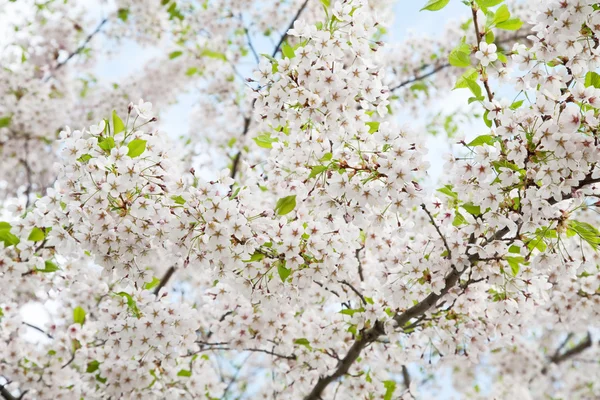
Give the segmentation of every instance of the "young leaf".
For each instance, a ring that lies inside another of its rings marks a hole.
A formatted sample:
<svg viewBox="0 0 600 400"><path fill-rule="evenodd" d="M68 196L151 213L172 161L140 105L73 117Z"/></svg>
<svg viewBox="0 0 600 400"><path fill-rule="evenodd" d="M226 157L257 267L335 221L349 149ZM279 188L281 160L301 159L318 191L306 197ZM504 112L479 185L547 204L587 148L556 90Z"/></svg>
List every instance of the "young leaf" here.
<svg viewBox="0 0 600 400"><path fill-rule="evenodd" d="M285 261L279 261L278 263L277 270L281 281L285 283L287 279L291 273L291 269L286 268L286 264Z"/></svg>
<svg viewBox="0 0 600 400"><path fill-rule="evenodd" d="M116 134L124 131L125 130L125 126L123 122L119 116L117 114L115 110L113 110L112 114L113 124L113 128L114 134Z"/></svg>
<svg viewBox="0 0 600 400"><path fill-rule="evenodd" d="M109 153L111 149L115 147L114 137L105 137L98 142L99 147Z"/></svg>
<svg viewBox="0 0 600 400"><path fill-rule="evenodd" d="M295 53L293 48L287 43L284 43L281 48L282 54L286 57L290 59L294 58L295 57Z"/></svg>
<svg viewBox="0 0 600 400"><path fill-rule="evenodd" d="M138 139L134 139L127 146L129 150L128 152L128 156L132 158L134 158L140 156L145 150L147 141L145 140Z"/></svg>
<svg viewBox="0 0 600 400"><path fill-rule="evenodd" d="M505 21L496 24L496 27L500 29L514 31L519 29L522 27L523 23L519 18L510 18Z"/></svg>
<svg viewBox="0 0 600 400"><path fill-rule="evenodd" d="M591 71L586 74L584 83L586 87L588 87L592 86L596 88L600 88L600 75L595 72Z"/></svg>
<svg viewBox="0 0 600 400"><path fill-rule="evenodd" d="M385 400L392 400L392 398L393 394L396 389L396 382L392 380L385 380L387 381L383 381L386 391L383 398Z"/></svg>
<svg viewBox="0 0 600 400"><path fill-rule="evenodd" d="M272 148L272 143L277 142L278 142L278 138L272 138L270 134L266 132L254 138L253 139L258 146L262 148Z"/></svg>
<svg viewBox="0 0 600 400"><path fill-rule="evenodd" d="M155 277L154 276L150 282L148 282L144 283L143 288L143 289L148 290L150 290L158 286L161 281L159 278Z"/></svg>
<svg viewBox="0 0 600 400"><path fill-rule="evenodd" d="M292 196L287 196L282 198L278 200L276 204L275 211L278 215L285 215L293 211L296 206L296 195L290 195Z"/></svg>
<svg viewBox="0 0 600 400"><path fill-rule="evenodd" d="M8 246L17 245L20 241L20 239L16 236L14 234L10 233L10 229L1 229L0 232L0 242L3 242L5 247L10 247Z"/></svg>
<svg viewBox="0 0 600 400"><path fill-rule="evenodd" d="M10 115L8 116L0 117L0 128L7 127L10 125L12 117L12 115Z"/></svg>
<svg viewBox="0 0 600 400"><path fill-rule="evenodd" d="M492 25L496 25L505 21L509 20L510 16L510 13L508 9L507 5L501 5L503 6L499 7L497 11L495 12L493 22L492 20Z"/></svg>
<svg viewBox="0 0 600 400"><path fill-rule="evenodd" d="M495 140L495 137L491 135L481 135L472 140L468 145L468 146L473 147L480 146L484 144L490 145L494 145L493 144Z"/></svg>
<svg viewBox="0 0 600 400"><path fill-rule="evenodd" d="M78 323L82 325L84 324L86 316L86 312L85 311L82 307L79 306L75 307L75 308L73 312L73 319L74 323Z"/></svg>
<svg viewBox="0 0 600 400"><path fill-rule="evenodd" d="M44 231L36 227L34 227L28 237L28 240L35 242L38 242L44 240L45 236L45 235Z"/></svg>
<svg viewBox="0 0 600 400"><path fill-rule="evenodd" d="M369 126L369 133L371 134L377 132L379 128L380 124L380 122L372 121L374 122L367 122L366 125Z"/></svg>
<svg viewBox="0 0 600 400"><path fill-rule="evenodd" d="M452 66L464 68L469 67L471 64L470 55L462 51L455 49L450 53L449 58L449 62Z"/></svg>
<svg viewBox="0 0 600 400"><path fill-rule="evenodd" d="M182 55L184 53L181 51L174 51L169 54L169 59L174 59Z"/></svg>
<svg viewBox="0 0 600 400"><path fill-rule="evenodd" d="M36 269L37 272L45 273L49 273L58 271L59 269L57 265L50 261L45 261L44 269Z"/></svg>
<svg viewBox="0 0 600 400"><path fill-rule="evenodd" d="M443 9L449 2L449 0L429 0L426 4L420 11L426 10L431 11L437 11Z"/></svg>

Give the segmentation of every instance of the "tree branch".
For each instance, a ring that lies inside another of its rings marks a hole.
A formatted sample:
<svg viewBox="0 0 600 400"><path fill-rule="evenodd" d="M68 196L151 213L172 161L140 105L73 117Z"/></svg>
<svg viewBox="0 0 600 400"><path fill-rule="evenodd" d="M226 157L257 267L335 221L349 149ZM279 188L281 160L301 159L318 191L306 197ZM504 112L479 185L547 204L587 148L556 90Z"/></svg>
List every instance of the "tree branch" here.
<svg viewBox="0 0 600 400"><path fill-rule="evenodd" d="M359 339L355 341L344 358L340 362L336 370L331 375L320 377L313 389L305 398L305 400L320 400L322 393L329 384L348 373L349 369L359 356L364 348L377 339L381 335L385 334L383 323L377 320L372 328L362 331Z"/></svg>
<svg viewBox="0 0 600 400"><path fill-rule="evenodd" d="M176 269L174 266L171 266L166 272L165 274L154 291L154 295L158 295L159 291L166 285L173 275Z"/></svg>
<svg viewBox="0 0 600 400"><path fill-rule="evenodd" d="M288 27L283 34L274 49L271 56L275 57L280 50L284 42L288 36L288 31L293 28L295 22L300 16L308 4L309 0L305 0L304 2L290 23ZM239 151L234 157L232 161L232 167L230 177L234 179L239 169L239 165L241 161L241 151ZM244 136L248 133L250 126L251 120L251 116L245 116L244 119L244 127L242 132L242 136ZM251 104L251 115L253 111L256 103L256 97Z"/></svg>
<svg viewBox="0 0 600 400"><path fill-rule="evenodd" d="M69 54L69 56L63 61L58 63L54 70L55 71L59 69L75 56L83 51L87 45L96 34L101 30L104 25L108 20L108 18L104 18L94 30L86 37L84 41L76 50Z"/></svg>
<svg viewBox="0 0 600 400"><path fill-rule="evenodd" d="M448 258L451 259L451 255L452 253L450 248L445 237L442 233L435 221L432 215L429 211L424 203L422 205L421 203L421 208L426 212L432 224L435 228L438 234L442 240L446 249L448 252Z"/></svg>

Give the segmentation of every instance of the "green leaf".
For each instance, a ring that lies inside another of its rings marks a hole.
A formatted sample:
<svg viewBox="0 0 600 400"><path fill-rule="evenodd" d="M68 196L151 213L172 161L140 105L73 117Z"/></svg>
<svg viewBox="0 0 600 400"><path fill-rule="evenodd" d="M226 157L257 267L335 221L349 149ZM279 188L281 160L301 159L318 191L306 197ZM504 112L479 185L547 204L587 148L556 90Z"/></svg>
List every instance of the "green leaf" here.
<svg viewBox="0 0 600 400"><path fill-rule="evenodd" d="M10 115L8 116L0 117L0 128L8 127L10 124L12 119L12 115Z"/></svg>
<svg viewBox="0 0 600 400"><path fill-rule="evenodd" d="M111 149L115 147L114 137L106 137L99 140L98 145L99 147L109 153Z"/></svg>
<svg viewBox="0 0 600 400"><path fill-rule="evenodd" d="M362 307L359 309L344 309L340 311L341 314L346 315L352 316L356 313L363 312L366 310Z"/></svg>
<svg viewBox="0 0 600 400"><path fill-rule="evenodd" d="M86 372L88 373L92 373L98 370L99 368L100 362L96 360L92 361L87 364Z"/></svg>
<svg viewBox="0 0 600 400"><path fill-rule="evenodd" d="M319 160L322 162L326 162L331 160L332 158L332 153L328 152L323 155L323 157Z"/></svg>
<svg viewBox="0 0 600 400"><path fill-rule="evenodd" d="M304 346L310 350L312 350L312 348L309 341L305 338L298 338L300 339L295 339L294 342L296 344Z"/></svg>
<svg viewBox="0 0 600 400"><path fill-rule="evenodd" d="M262 148L272 148L272 143L277 142L278 142L278 138L272 138L270 133L266 132L254 138L253 139L258 146Z"/></svg>
<svg viewBox="0 0 600 400"><path fill-rule="evenodd" d="M119 8L117 12L118 18L122 20L124 22L126 22L128 18L130 12L129 9L125 8Z"/></svg>
<svg viewBox="0 0 600 400"><path fill-rule="evenodd" d="M50 261L45 261L45 265L44 269L36 269L37 272L45 273L49 273L58 271L59 269L57 265Z"/></svg>
<svg viewBox="0 0 600 400"><path fill-rule="evenodd" d="M478 77L478 73L476 69L474 68L469 68L457 81L453 89L468 88L469 86L467 82L468 81L475 81Z"/></svg>
<svg viewBox="0 0 600 400"><path fill-rule="evenodd" d="M474 216L478 216L481 215L481 211L480 206L477 206L471 203L466 203L461 206L468 212L468 213Z"/></svg>
<svg viewBox="0 0 600 400"><path fill-rule="evenodd" d="M158 286L161 281L159 278L155 277L154 276L150 282L148 282L144 283L143 288L143 289L148 290L150 290Z"/></svg>
<svg viewBox="0 0 600 400"><path fill-rule="evenodd" d="M438 189L437 190L437 191L453 199L457 200L458 198L458 194L452 190L454 188L450 185L447 185L443 187Z"/></svg>
<svg viewBox="0 0 600 400"><path fill-rule="evenodd" d="M511 268L512 275L515 276L519 273L520 269L520 264L524 262L526 260L522 257L510 257L506 256L505 259Z"/></svg>
<svg viewBox="0 0 600 400"><path fill-rule="evenodd" d="M592 86L596 88L600 88L600 75L595 72L591 71L586 74L585 79L585 86L588 87Z"/></svg>
<svg viewBox="0 0 600 400"><path fill-rule="evenodd" d="M491 145L495 142L495 136L489 135L481 135L472 140L468 145L468 146L473 147L484 145L484 144Z"/></svg>
<svg viewBox="0 0 600 400"><path fill-rule="evenodd" d="M492 22L492 25L496 25L505 21L509 20L510 16L510 13L508 9L507 5L502 5L502 6L498 8L494 15L494 18Z"/></svg>
<svg viewBox="0 0 600 400"><path fill-rule="evenodd" d="M295 52L293 48L288 43L284 43L281 48L282 54L286 57L290 59L293 59L295 56Z"/></svg>
<svg viewBox="0 0 600 400"><path fill-rule="evenodd" d="M129 311L131 311L133 315L137 318L141 317L140 316L140 313L137 304L130 294L127 293L122 291L123 292L114 293L117 295L126 298Z"/></svg>
<svg viewBox="0 0 600 400"><path fill-rule="evenodd" d="M44 231L40 229L41 228L34 227L28 237L28 240L35 242L43 241L45 237L45 235Z"/></svg>
<svg viewBox="0 0 600 400"><path fill-rule="evenodd" d="M489 118L488 116L489 114L489 110L486 110L483 115L483 118L484 122L488 128L491 128L492 126L492 122Z"/></svg>
<svg viewBox="0 0 600 400"><path fill-rule="evenodd" d="M147 142L146 140L138 139L134 139L129 143L127 147L129 148L128 155L129 157L134 158L139 156L145 151Z"/></svg>
<svg viewBox="0 0 600 400"><path fill-rule="evenodd" d="M92 157L91 155L86 153L87 154L84 154L77 159L78 162L85 163L91 159Z"/></svg>
<svg viewBox="0 0 600 400"><path fill-rule="evenodd" d="M242 260L245 262L257 262L262 261L265 257L266 256L262 253L257 251L247 260Z"/></svg>
<svg viewBox="0 0 600 400"><path fill-rule="evenodd" d="M496 24L496 27L500 29L506 30L513 31L520 29L522 27L523 23L519 18L510 18L505 21Z"/></svg>
<svg viewBox="0 0 600 400"><path fill-rule="evenodd" d="M86 314L85 310L82 307L78 306L74 309L73 314L73 319L74 323L78 323L82 325L84 324L86 318Z"/></svg>
<svg viewBox="0 0 600 400"><path fill-rule="evenodd" d="M459 226L464 225L468 223L461 213L457 211L454 219L452 225L455 226Z"/></svg>
<svg viewBox="0 0 600 400"><path fill-rule="evenodd" d="M384 400L392 400L392 398L393 394L396 389L396 382L392 380L385 380L387 381L383 381L386 391L384 395Z"/></svg>
<svg viewBox="0 0 600 400"><path fill-rule="evenodd" d="M278 263L277 270L281 281L285 283L287 279L291 273L291 269L286 268L286 264L285 261L279 261Z"/></svg>
<svg viewBox="0 0 600 400"><path fill-rule="evenodd" d="M10 228L8 229L0 229L0 242L3 242L5 247L8 247L12 245L17 245L20 241L20 239L16 236L14 234L10 233Z"/></svg>
<svg viewBox="0 0 600 400"><path fill-rule="evenodd" d="M227 61L227 56L223 53L208 49L203 49L200 54L200 56L205 57L213 58L215 59L219 59L223 61Z"/></svg>
<svg viewBox="0 0 600 400"><path fill-rule="evenodd" d="M492 30L491 30L486 33L485 38L486 43L490 44L494 42L494 38L495 40L494 34Z"/></svg>
<svg viewBox="0 0 600 400"><path fill-rule="evenodd" d="M479 6L484 8L493 7L503 2L505 0L476 0L476 2Z"/></svg>
<svg viewBox="0 0 600 400"><path fill-rule="evenodd" d="M285 215L293 211L296 206L296 195L290 195L292 196L287 196L282 198L277 201L275 208L275 212L279 215Z"/></svg>
<svg viewBox="0 0 600 400"><path fill-rule="evenodd" d="M593 226L588 223L574 220L570 220L567 225L569 229L576 233L580 238L588 243L593 249L597 251L600 244L600 232Z"/></svg>
<svg viewBox="0 0 600 400"><path fill-rule="evenodd" d="M186 203L185 199L180 195L176 196L172 196L171 199L175 201L176 204L182 205Z"/></svg>
<svg viewBox="0 0 600 400"><path fill-rule="evenodd" d="M472 64L471 63L470 57L468 53L455 49L450 53L449 58L449 62L452 66L464 68L468 67Z"/></svg>
<svg viewBox="0 0 600 400"><path fill-rule="evenodd" d="M308 178L310 179L315 177L326 171L328 168L327 166L319 165L317 166L313 166L311 169L311 171Z"/></svg>
<svg viewBox="0 0 600 400"><path fill-rule="evenodd" d="M429 0L426 4L420 11L426 10L431 11L437 11L443 9L449 2L449 0Z"/></svg>
<svg viewBox="0 0 600 400"><path fill-rule="evenodd" d="M520 101L516 101L511 104L510 107L511 110L515 110L519 108L520 108L524 101L525 100L518 100Z"/></svg>
<svg viewBox="0 0 600 400"><path fill-rule="evenodd" d="M184 377L191 377L192 373L190 370L185 370L181 369L177 374L177 376Z"/></svg>
<svg viewBox="0 0 600 400"><path fill-rule="evenodd" d="M12 226L8 222L0 221L0 230L10 230Z"/></svg>
<svg viewBox="0 0 600 400"><path fill-rule="evenodd" d="M169 54L169 59L174 59L182 55L184 53L181 51L174 51Z"/></svg>
<svg viewBox="0 0 600 400"><path fill-rule="evenodd" d="M367 122L366 125L369 126L369 133L371 134L378 131L380 124L380 122L373 121L371 122Z"/></svg>
<svg viewBox="0 0 600 400"><path fill-rule="evenodd" d="M477 81L468 79L466 80L467 86L476 98L481 98L482 96L482 91L480 86Z"/></svg>
<svg viewBox="0 0 600 400"><path fill-rule="evenodd" d="M511 245L508 250L509 250L510 253L516 254L520 254L520 247L516 245Z"/></svg>
<svg viewBox="0 0 600 400"><path fill-rule="evenodd" d="M198 68L196 67L189 67L186 72L186 76L192 76L198 72Z"/></svg>
<svg viewBox="0 0 600 400"><path fill-rule="evenodd" d="M115 110L113 110L112 114L113 124L113 128L114 134L116 134L124 131L125 130L125 126L123 122L119 116L117 114Z"/></svg>

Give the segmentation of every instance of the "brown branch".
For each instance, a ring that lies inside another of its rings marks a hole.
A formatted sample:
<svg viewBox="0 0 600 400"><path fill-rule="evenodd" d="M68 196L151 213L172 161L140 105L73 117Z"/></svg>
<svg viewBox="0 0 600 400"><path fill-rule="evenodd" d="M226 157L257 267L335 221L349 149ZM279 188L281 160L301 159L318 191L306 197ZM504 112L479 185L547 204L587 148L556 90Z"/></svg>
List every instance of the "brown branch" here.
<svg viewBox="0 0 600 400"><path fill-rule="evenodd" d="M348 286L361 300L364 305L367 305L367 302L363 295L351 284L345 280L341 280L337 282L341 283L340 284Z"/></svg>
<svg viewBox="0 0 600 400"><path fill-rule="evenodd" d="M290 23L288 27L280 38L272 53L271 57L275 57L280 50L284 42L288 36L288 31L293 28L295 22L300 16L306 7L309 0L305 0L304 2ZM239 165L241 161L241 151L239 151L234 157L232 161L232 167L230 175L231 178L235 178L236 175L239 169ZM244 127L242 132L242 136L246 136L250 128L251 120L251 115L244 117ZM256 103L256 97L251 104L251 110L250 115L253 111Z"/></svg>
<svg viewBox="0 0 600 400"><path fill-rule="evenodd" d="M63 61L57 64L57 65L54 69L55 71L59 69L75 56L83 51L87 45L96 34L100 32L100 31L104 25L108 20L108 18L104 18L94 30L86 37L84 41L76 50L69 54L69 56Z"/></svg>
<svg viewBox="0 0 600 400"><path fill-rule="evenodd" d="M7 383L5 384L0 386L0 395L6 400L17 400L21 397L18 398L12 395L10 391L4 387Z"/></svg>
<svg viewBox="0 0 600 400"><path fill-rule="evenodd" d="M575 346L567 350L563 353L560 352L561 350L572 336L571 333L564 342L560 346L556 351L553 356L549 358L549 364L544 367L541 372L543 375L547 374L550 364L559 364L573 357L578 355L587 349L592 346L591 334L588 332L584 340L583 340Z"/></svg>
<svg viewBox="0 0 600 400"><path fill-rule="evenodd" d="M431 223L435 228L438 234L442 240L446 249L448 252L448 258L451 259L451 255L452 253L450 248L445 237L436 223L432 215L426 207L425 203L421 204L421 208L426 212L429 218Z"/></svg>
<svg viewBox="0 0 600 400"><path fill-rule="evenodd" d="M173 275L177 269L173 266L171 266L166 272L165 274L154 291L154 295L158 295L159 291L166 285Z"/></svg>
<svg viewBox="0 0 600 400"><path fill-rule="evenodd" d="M482 37L477 19L477 8L474 2L471 2L471 8L473 17L473 21L477 40L477 49L479 46L482 41ZM487 95L489 101L492 102L494 97L493 93L491 91L488 80L487 75L484 71L481 75L482 75L482 81L484 85ZM497 119L495 119L496 126L500 125L499 124Z"/></svg>
<svg viewBox="0 0 600 400"><path fill-rule="evenodd" d="M47 336L48 338L53 339L55 338L50 334L44 330L40 328L39 327L26 322L22 322L22 324L27 326Z"/></svg>
<svg viewBox="0 0 600 400"><path fill-rule="evenodd" d="M433 70L430 71L421 75L416 75L413 77L401 82L395 86L389 89L391 93L397 90L408 85L430 77L444 69L451 67L452 64L446 63L435 66L431 64L426 64L419 68L419 71L423 71L433 66ZM516 35L506 39L498 41L497 44L500 45L523 39L527 39L527 34L523 35Z"/></svg>
<svg viewBox="0 0 600 400"><path fill-rule="evenodd" d="M405 387L407 388L405 389L409 389L411 381L410 375L406 365L402 365L402 373Z"/></svg>
<svg viewBox="0 0 600 400"><path fill-rule="evenodd" d="M550 358L551 363L559 364L569 359L570 358L579 354L588 348L591 347L592 343L591 336L589 332L588 332L584 340L582 341L574 347L568 350L561 354L558 354Z"/></svg>
<svg viewBox="0 0 600 400"><path fill-rule="evenodd" d="M390 89L391 92L395 91L403 87L416 82L427 78L437 73L438 72L451 66L449 63L445 63L440 65L436 67L431 71L422 75L418 75L414 77L402 82L391 88Z"/></svg>
<svg viewBox="0 0 600 400"><path fill-rule="evenodd" d="M313 389L305 398L305 400L320 400L322 393L328 385L337 379L347 374L352 365L360 355L363 349L376 340L380 336L385 334L383 323L380 321L376 321L374 326L369 329L363 330L360 336L352 345L344 358L340 362L336 370L330 375L319 378Z"/></svg>

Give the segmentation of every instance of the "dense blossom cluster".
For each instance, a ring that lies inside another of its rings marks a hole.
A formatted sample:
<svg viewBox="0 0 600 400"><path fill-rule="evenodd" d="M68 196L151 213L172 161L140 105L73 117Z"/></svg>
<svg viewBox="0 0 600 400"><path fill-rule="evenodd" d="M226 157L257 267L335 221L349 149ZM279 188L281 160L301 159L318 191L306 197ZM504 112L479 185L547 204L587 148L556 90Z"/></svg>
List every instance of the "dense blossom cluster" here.
<svg viewBox="0 0 600 400"><path fill-rule="evenodd" d="M467 1L469 20L450 24L443 39L410 39L395 49L383 46L392 1L279 1L264 14L262 1L164 1L156 8L137 1L117 1L92 33L56 23L58 15L81 15L81 9L51 3L40 5L21 36L5 50L9 62L0 74L0 144L5 197L0 233L0 394L5 399L87 398L159 399L164 398L408 399L435 396L435 378L449 372L456 391L466 398L599 398L597 329L600 310L598 203L600 176L598 143L600 6L591 0L507 3L500 0ZM459 137L437 191L430 190L424 134L396 123L395 112L438 97L451 88L469 91L487 130L474 138ZM134 39L149 46L166 42L167 54L117 85L105 86L83 72L103 51L91 41L104 28L109 40ZM192 83L202 92L194 119L200 125L185 143L176 143L157 128L155 114ZM213 155L226 150L230 168L199 172L224 161L199 162L197 155ZM260 56L252 40L258 36L275 37L275 49ZM255 73L245 78L238 66L251 59L257 62ZM431 0L424 5L429 12L443 8L449 1ZM32 319L31 306L47 318Z"/></svg>

